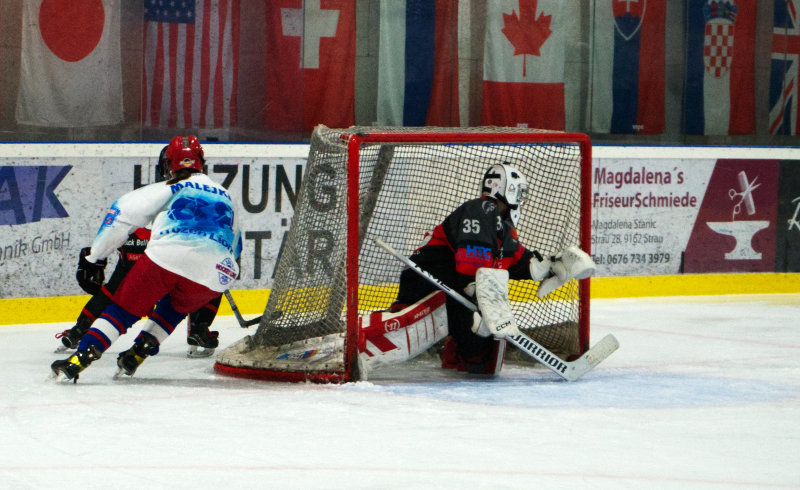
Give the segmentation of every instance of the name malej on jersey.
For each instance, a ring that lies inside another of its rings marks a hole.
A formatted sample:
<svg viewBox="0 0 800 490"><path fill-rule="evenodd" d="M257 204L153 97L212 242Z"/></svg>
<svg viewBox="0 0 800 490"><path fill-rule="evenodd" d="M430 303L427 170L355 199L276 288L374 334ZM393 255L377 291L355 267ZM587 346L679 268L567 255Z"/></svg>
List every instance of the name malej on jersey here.
<svg viewBox="0 0 800 490"><path fill-rule="evenodd" d="M233 253L232 243L215 233L186 227L173 227L159 232L159 236L164 236L169 234L198 235L208 238L224 246L229 253Z"/></svg>
<svg viewBox="0 0 800 490"><path fill-rule="evenodd" d="M219 188L207 185L208 184L200 184L192 182L179 182L169 186L173 195L180 190L184 188L192 188L200 190L214 194L217 194L225 197L231 199L230 195L225 191Z"/></svg>

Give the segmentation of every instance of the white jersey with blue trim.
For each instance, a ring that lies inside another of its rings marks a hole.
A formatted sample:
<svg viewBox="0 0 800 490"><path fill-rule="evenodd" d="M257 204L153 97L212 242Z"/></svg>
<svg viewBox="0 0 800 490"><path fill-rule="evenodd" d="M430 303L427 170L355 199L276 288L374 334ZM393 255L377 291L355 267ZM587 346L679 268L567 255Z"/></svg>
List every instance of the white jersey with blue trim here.
<svg viewBox="0 0 800 490"><path fill-rule="evenodd" d="M151 184L125 194L112 204L92 244L91 253L86 259L92 262L109 256L124 242L132 231L151 223L151 238L145 253L153 262L165 269L219 292L227 290L231 282L238 276L239 268L236 260L241 252L241 239L236 223L234 208L230 195L224 188L202 173L194 173L188 178L172 184L164 182Z"/></svg>

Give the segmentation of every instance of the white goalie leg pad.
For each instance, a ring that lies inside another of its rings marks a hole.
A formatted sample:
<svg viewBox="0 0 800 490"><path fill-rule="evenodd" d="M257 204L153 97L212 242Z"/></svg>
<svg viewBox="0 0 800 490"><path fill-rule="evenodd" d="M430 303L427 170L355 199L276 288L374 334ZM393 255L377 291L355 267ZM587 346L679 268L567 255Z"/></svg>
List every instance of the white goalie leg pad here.
<svg viewBox="0 0 800 490"><path fill-rule="evenodd" d="M572 246L557 254L551 268L554 275L546 279L541 282L537 291L537 296L541 298L548 295L553 291L561 287L569 281L573 279L584 279L589 277L595 273L596 269L596 265L588 254L576 247Z"/></svg>
<svg viewBox="0 0 800 490"><path fill-rule="evenodd" d="M509 276L507 270L487 268L478 268L476 275L476 292L479 309L481 313L482 321L494 337L499 338L518 335L520 333L508 299L508 284Z"/></svg>
<svg viewBox="0 0 800 490"><path fill-rule="evenodd" d="M410 306L396 313L381 311L362 316L359 320L360 331L359 338L359 360L362 367L371 370L377 367L407 361L421 354L448 335L445 292L436 291Z"/></svg>

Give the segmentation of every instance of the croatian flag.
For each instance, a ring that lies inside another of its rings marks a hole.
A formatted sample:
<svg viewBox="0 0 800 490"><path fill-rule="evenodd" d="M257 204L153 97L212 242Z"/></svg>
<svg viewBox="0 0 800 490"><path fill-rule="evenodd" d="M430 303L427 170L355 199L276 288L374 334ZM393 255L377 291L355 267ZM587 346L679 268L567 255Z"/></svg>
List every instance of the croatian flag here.
<svg viewBox="0 0 800 490"><path fill-rule="evenodd" d="M355 63L356 47L355 0L271 0L266 3L266 53L266 97L265 124L268 128L284 131L309 131L319 123L332 127L347 127L353 125L355 116Z"/></svg>
<svg viewBox="0 0 800 490"><path fill-rule="evenodd" d="M756 0L690 0L688 5L687 74L685 89L684 129L687 134L703 135L753 134L755 130L755 54Z"/></svg>
<svg viewBox="0 0 800 490"><path fill-rule="evenodd" d="M236 125L239 40L239 0L185 0L165 2L157 0L144 0L144 52L142 100L141 115L145 125L157 127L177 127L226 128Z"/></svg>
<svg viewBox="0 0 800 490"><path fill-rule="evenodd" d="M564 130L566 125L565 94L565 68L567 43L578 40L578 27L577 2L572 0L492 0L487 3L486 36L484 54L483 93L481 123L485 125L515 126L557 130Z"/></svg>
<svg viewBox="0 0 800 490"><path fill-rule="evenodd" d="M458 97L457 0L382 0L380 4L380 28L377 118L380 125L411 126L455 126L459 124Z"/></svg>
<svg viewBox="0 0 800 490"><path fill-rule="evenodd" d="M800 0L775 0L769 97L770 104L769 123L769 130L772 135L798 135L798 86L798 72L800 68L800 27L798 23L798 8L800 8Z"/></svg>
<svg viewBox="0 0 800 490"><path fill-rule="evenodd" d="M665 56L666 0L646 0L634 1L614 0L594 2L595 16L592 57L591 96L591 126L593 131L605 133L628 134L659 134L664 132L665 108Z"/></svg>

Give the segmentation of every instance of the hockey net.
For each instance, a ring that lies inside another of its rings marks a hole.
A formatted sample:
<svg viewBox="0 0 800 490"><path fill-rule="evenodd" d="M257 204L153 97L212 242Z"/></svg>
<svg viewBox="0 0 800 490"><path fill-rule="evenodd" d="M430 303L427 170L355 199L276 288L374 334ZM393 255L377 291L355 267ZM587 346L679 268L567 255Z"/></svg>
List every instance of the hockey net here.
<svg viewBox="0 0 800 490"><path fill-rule="evenodd" d="M257 331L220 352L214 369L221 374L269 380L328 382L346 382L364 378L358 364L359 318L388 307L396 297L402 264L373 242L376 236L407 256L422 243L423 237L460 204L479 195L482 175L492 163L512 162L528 179L530 191L519 220L519 240L526 248L552 255L573 244L590 251L590 177L591 145L586 135L513 128L396 128L354 127L343 130L318 126L312 135L309 157L295 207L295 213L278 262L264 315ZM526 334L566 360L588 350L589 342L589 280L573 281L542 299L536 298L536 281L510 281L509 297L520 327Z"/></svg>

